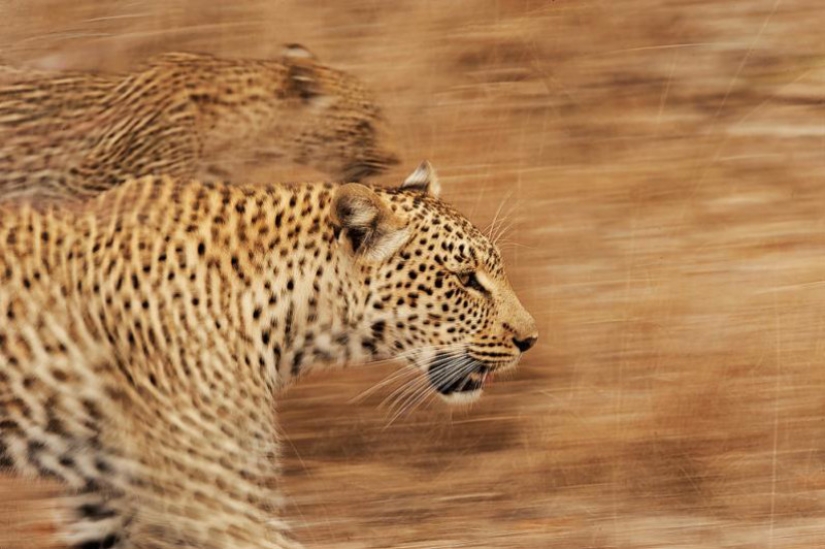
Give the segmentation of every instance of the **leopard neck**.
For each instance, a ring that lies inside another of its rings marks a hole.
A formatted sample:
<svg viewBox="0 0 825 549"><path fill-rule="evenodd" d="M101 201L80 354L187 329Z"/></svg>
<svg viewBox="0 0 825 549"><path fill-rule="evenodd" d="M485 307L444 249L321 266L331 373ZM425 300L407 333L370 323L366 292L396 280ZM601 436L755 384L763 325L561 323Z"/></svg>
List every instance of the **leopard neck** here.
<svg viewBox="0 0 825 549"><path fill-rule="evenodd" d="M83 263L73 270L82 282L84 307L91 306L100 329L122 357L128 357L135 381L174 392L198 384L217 390L246 369L258 385L273 393L314 368L365 362L378 352L366 312L371 297L367 289L370 269L356 265L340 248L328 213L334 187L326 184L278 185L263 187L241 187L224 185L178 184L165 178L147 178L127 185L91 203L90 242L76 242Z"/></svg>

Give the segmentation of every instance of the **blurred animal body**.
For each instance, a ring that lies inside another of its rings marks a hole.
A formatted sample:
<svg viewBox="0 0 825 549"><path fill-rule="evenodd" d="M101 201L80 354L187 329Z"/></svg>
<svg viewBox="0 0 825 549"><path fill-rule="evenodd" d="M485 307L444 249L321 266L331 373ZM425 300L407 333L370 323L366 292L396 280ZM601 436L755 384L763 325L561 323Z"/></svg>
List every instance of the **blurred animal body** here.
<svg viewBox="0 0 825 549"><path fill-rule="evenodd" d="M241 165L274 162L305 164L327 173L334 179L353 181L382 170L398 161L392 152L383 147L383 119L371 93L353 76L322 64L305 49L296 45L286 48L281 58L274 60L223 59L203 54L167 53L151 59L137 71L126 74L55 73L20 70L5 66L0 73L0 198L49 199L84 199L131 179L146 175L166 175L177 178L225 178Z"/></svg>

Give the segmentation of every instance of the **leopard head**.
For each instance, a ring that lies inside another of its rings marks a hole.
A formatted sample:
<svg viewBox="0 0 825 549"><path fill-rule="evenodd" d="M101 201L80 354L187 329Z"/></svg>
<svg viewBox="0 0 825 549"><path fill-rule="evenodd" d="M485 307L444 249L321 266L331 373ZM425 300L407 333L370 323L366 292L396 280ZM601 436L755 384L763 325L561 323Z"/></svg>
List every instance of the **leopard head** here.
<svg viewBox="0 0 825 549"><path fill-rule="evenodd" d="M398 162L398 158L385 144L388 134L385 119L372 93L355 77L347 73L322 64L306 49L299 45L290 45L283 52L284 65L288 67L288 88L296 108L301 110L302 120L294 136L294 149L292 153L298 163L311 164L341 181L359 181L371 175L379 173Z"/></svg>
<svg viewBox="0 0 825 549"><path fill-rule="evenodd" d="M450 402L467 402L479 397L490 374L514 368L523 354L537 341L537 324L518 299L506 276L500 253L494 244L465 217L439 198L440 187L436 173L426 161L397 189L372 189L359 184L347 184L338 189L333 199L332 217L339 230L339 241L351 254L368 287L368 317L375 346L379 353L399 357L425 372L429 387Z"/></svg>
<svg viewBox="0 0 825 549"><path fill-rule="evenodd" d="M326 174L339 181L358 181L398 163L398 158L387 143L389 133L375 98L357 78L345 72L325 65L306 49L298 45L289 45L283 51L280 58L272 60L224 59L202 54L174 53L158 56L149 63L150 73L158 85L181 90L195 107L204 161L203 176L225 178L242 168L289 164L305 165Z"/></svg>

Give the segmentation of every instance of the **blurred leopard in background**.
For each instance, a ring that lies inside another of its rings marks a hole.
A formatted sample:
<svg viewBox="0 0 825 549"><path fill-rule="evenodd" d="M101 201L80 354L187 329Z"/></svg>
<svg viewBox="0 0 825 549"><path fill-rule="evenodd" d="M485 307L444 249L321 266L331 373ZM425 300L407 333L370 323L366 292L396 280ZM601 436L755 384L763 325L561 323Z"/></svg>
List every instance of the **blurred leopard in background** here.
<svg viewBox="0 0 825 549"><path fill-rule="evenodd" d="M320 63L309 51L298 45L290 45L277 60L223 59L204 54L166 53L151 59L137 71L123 75L37 72L5 67L0 72L0 198L55 199L85 199L134 177L163 174L178 179L228 179L240 165L268 162L306 165L327 173L333 180L358 181L398 162L394 152L384 148L384 119L372 95L354 76Z"/></svg>

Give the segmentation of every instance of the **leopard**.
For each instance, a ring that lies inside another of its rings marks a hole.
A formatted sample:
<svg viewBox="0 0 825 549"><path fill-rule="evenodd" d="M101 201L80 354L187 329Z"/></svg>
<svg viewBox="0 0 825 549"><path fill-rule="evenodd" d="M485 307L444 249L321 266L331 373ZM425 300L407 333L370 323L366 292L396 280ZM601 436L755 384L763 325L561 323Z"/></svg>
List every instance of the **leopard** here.
<svg viewBox="0 0 825 549"><path fill-rule="evenodd" d="M0 198L44 203L85 200L125 181L147 175L167 175L177 179L229 180L245 167L295 165L308 166L338 181L360 181L399 162L389 140L386 120L372 92L355 76L322 63L314 54L300 44L289 44L275 60L227 59L200 53L170 52L154 56L130 73L118 74L25 70L7 66L0 70Z"/></svg>
<svg viewBox="0 0 825 549"><path fill-rule="evenodd" d="M283 515L278 460L280 449L276 415L278 396L297 379L310 373L392 359L450 405L464 406L480 397L492 377L512 370L538 339L537 323L521 303L506 274L500 251L488 237L440 196L441 185L433 166L425 161L397 186L334 182L249 185L147 176L134 179L73 207L0 206L0 378L0 465L8 474L59 482L65 488L68 514L57 535L66 546L85 549L104 548L294 549L300 547Z"/></svg>

